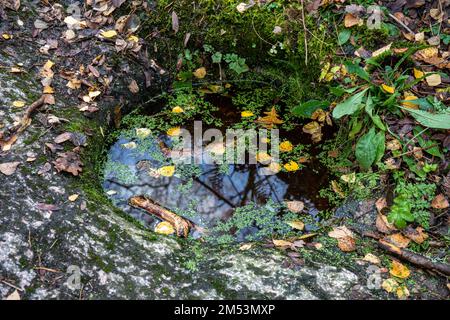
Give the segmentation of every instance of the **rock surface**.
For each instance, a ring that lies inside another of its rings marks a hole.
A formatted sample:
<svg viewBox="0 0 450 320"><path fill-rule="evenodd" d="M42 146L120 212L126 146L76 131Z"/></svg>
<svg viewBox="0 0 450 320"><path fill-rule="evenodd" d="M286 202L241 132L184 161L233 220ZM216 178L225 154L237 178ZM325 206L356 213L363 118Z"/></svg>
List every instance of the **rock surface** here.
<svg viewBox="0 0 450 320"><path fill-rule="evenodd" d="M304 257L304 263L294 264L284 251L256 246L243 252L236 246L216 247L196 242L157 235L147 230L111 205L102 191L94 169L103 159L105 143L104 135L114 118L114 105L123 104L125 109L144 98L128 92L129 81L134 80L143 88L145 81L141 66L121 56L115 60L114 46L97 41L84 41L68 44L59 39L60 46L46 54L39 53L40 41L46 38L61 39L63 28L56 26L41 33L36 39L31 34L34 18L26 5L19 13L12 13L8 20L2 21L2 29L14 29L14 39L0 42L0 56L3 66L12 67L21 63L26 73L12 74L8 68L0 68L0 131L8 127L22 115L23 109L12 107L14 101L21 100L29 105L42 95L39 68L50 58L55 64L54 84L56 104L43 107L33 115L32 124L21 135L10 151L0 152L0 163L21 162L12 175L0 174L0 298L5 298L18 288L21 299L230 299L237 298L320 299L377 298L382 290L370 291L367 287L366 267L338 268L331 264L342 265L339 260L324 263L319 250L311 250L311 257ZM77 70L81 64L85 65L102 53L110 62L113 78L110 88L98 102L99 112L85 115L75 107L80 104L77 96L84 91L67 92L66 81L58 73L64 70ZM76 133L76 139L62 143L64 151L70 151L77 145L82 145L80 153L84 165L81 177L56 171L53 162L58 157L45 143L54 144L54 138L64 132ZM145 91L158 91L158 72L153 73L154 84ZM22 27L14 25L18 14L24 23ZM49 116L59 117L59 123L49 123Z"/></svg>

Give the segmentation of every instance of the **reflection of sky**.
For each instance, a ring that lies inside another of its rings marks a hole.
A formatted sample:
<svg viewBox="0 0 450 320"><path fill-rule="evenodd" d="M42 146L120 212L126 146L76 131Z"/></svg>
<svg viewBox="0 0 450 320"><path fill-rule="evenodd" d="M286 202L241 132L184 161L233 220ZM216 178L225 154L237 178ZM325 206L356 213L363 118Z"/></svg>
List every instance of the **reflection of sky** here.
<svg viewBox="0 0 450 320"><path fill-rule="evenodd" d="M128 166L130 174L134 174L138 177L134 183L123 185L118 180L115 172L105 172L104 190L109 191L113 190L117 193L110 197L119 207L141 221L151 222L151 218L140 210L132 208L126 203L129 198L136 195L143 195L147 196L161 205L175 212L184 212L193 206L198 215L189 218L195 222L201 224L229 217L232 213L234 207L239 207L251 201L263 205L270 198L277 202L285 199L288 185L275 175L266 176L259 175L255 165L229 166L228 174L222 173L218 165L200 165L203 174L197 180L193 180L191 186L185 190L180 190L184 182L176 173L173 177L155 177L148 174L148 168L139 171L135 165L140 161L147 160L150 168L157 169L170 163L159 161L154 158L155 154L161 156L159 144L149 138L144 140L146 151L139 152L140 145L135 149L126 149L122 145L131 141L122 137L111 147L109 155L110 160Z"/></svg>

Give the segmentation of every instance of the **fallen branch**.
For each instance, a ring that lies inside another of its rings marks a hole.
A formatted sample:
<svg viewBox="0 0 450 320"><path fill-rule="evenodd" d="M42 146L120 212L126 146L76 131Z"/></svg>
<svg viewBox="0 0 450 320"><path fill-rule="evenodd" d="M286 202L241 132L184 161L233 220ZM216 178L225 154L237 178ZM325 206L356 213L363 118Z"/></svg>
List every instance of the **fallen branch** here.
<svg viewBox="0 0 450 320"><path fill-rule="evenodd" d="M402 259L422 268L431 270L436 271L450 277L450 265L448 264L438 262L434 262L427 258L423 256L408 250L402 249L388 242L383 240L379 240L378 244L380 248L381 248L393 254Z"/></svg>
<svg viewBox="0 0 450 320"><path fill-rule="evenodd" d="M26 110L24 115L18 125L4 131L8 131L8 138L4 138L5 132L0 132L0 146L3 151L8 151L11 147L17 140L20 133L21 133L30 125L32 113L45 104L46 95L42 95L39 99L32 103Z"/></svg>
<svg viewBox="0 0 450 320"><path fill-rule="evenodd" d="M156 216L161 219L168 222L173 226L176 231L177 236L182 237L187 237L191 228L193 228L200 232L206 232L203 228L198 226L191 221L178 215L159 205L152 200L146 197L141 195L142 196L134 196L129 199L129 204L134 207L143 209L149 213Z"/></svg>

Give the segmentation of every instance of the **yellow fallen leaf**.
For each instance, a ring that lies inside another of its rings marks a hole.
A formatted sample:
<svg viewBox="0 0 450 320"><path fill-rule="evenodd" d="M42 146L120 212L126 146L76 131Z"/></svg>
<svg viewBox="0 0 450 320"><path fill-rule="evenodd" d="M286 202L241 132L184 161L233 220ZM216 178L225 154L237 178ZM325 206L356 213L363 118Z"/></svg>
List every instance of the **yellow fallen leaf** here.
<svg viewBox="0 0 450 320"><path fill-rule="evenodd" d="M79 195L77 194L72 194L74 195L70 195L68 198L68 200L72 202L76 201L79 197Z"/></svg>
<svg viewBox="0 0 450 320"><path fill-rule="evenodd" d="M106 31L103 31L101 34L102 37L107 38L112 38L116 36L117 36L117 32L114 30L110 30Z"/></svg>
<svg viewBox="0 0 450 320"><path fill-rule="evenodd" d="M331 182L331 187L334 192L340 196L338 197L344 198L347 196L345 195L337 181L333 180Z"/></svg>
<svg viewBox="0 0 450 320"><path fill-rule="evenodd" d="M371 253L367 253L362 260L365 261L369 262L373 264L380 264L381 262L379 258Z"/></svg>
<svg viewBox="0 0 450 320"><path fill-rule="evenodd" d="M398 283L395 279L391 278L387 278L389 279L384 280L381 286L386 292L391 293L398 288Z"/></svg>
<svg viewBox="0 0 450 320"><path fill-rule="evenodd" d="M199 79L203 79L206 75L207 71L206 73L206 69L205 67L201 67L197 69L193 72L193 74L194 76Z"/></svg>
<svg viewBox="0 0 450 320"><path fill-rule="evenodd" d="M404 101L402 102L402 106L404 106L406 108L415 109L419 109L419 105L413 102L413 101L418 99L418 97L413 95L409 95L404 97Z"/></svg>
<svg viewBox="0 0 450 320"><path fill-rule="evenodd" d="M281 165L277 162L271 162L267 168L269 169L267 170L269 170L275 174L281 171Z"/></svg>
<svg viewBox="0 0 450 320"><path fill-rule="evenodd" d="M18 107L19 108L24 107L26 103L24 101L18 100L16 101L15 101L12 103L14 107Z"/></svg>
<svg viewBox="0 0 450 320"><path fill-rule="evenodd" d="M158 169L158 173L161 175L166 177L170 177L174 175L175 170L175 166L171 165L173 166L164 166Z"/></svg>
<svg viewBox="0 0 450 320"><path fill-rule="evenodd" d="M50 86L45 86L43 90L43 93L46 94L53 94L55 92L53 88Z"/></svg>
<svg viewBox="0 0 450 320"><path fill-rule="evenodd" d="M12 37L12 35L5 33L2 34L3 39L8 40L10 40Z"/></svg>
<svg viewBox="0 0 450 320"><path fill-rule="evenodd" d="M310 134L311 136L312 141L316 143L321 141L322 137L322 133L321 129L322 127L317 121L313 121L303 126L303 132Z"/></svg>
<svg viewBox="0 0 450 320"><path fill-rule="evenodd" d="M392 94L395 92L395 87L392 87L385 84L382 84L382 89L386 92Z"/></svg>
<svg viewBox="0 0 450 320"><path fill-rule="evenodd" d="M410 271L406 266L395 260L393 260L392 263L391 267L390 272L391 275L402 279L408 278L410 275Z"/></svg>
<svg viewBox="0 0 450 320"><path fill-rule="evenodd" d="M427 78L425 78L428 85L434 87L432 86L437 86L441 84L442 82L441 76L438 74L434 74L430 75L425 77Z"/></svg>
<svg viewBox="0 0 450 320"><path fill-rule="evenodd" d="M168 136L179 136L181 132L181 128L179 127L174 127L169 129L168 129L166 133L167 133Z"/></svg>
<svg viewBox="0 0 450 320"><path fill-rule="evenodd" d="M341 176L340 179L349 184L352 184L356 182L356 174L354 171L353 173L347 174Z"/></svg>
<svg viewBox="0 0 450 320"><path fill-rule="evenodd" d="M239 248L239 250L243 251L251 249L251 247L254 245L251 243L244 243L246 244L242 244Z"/></svg>
<svg viewBox="0 0 450 320"><path fill-rule="evenodd" d="M288 152L292 151L293 147L292 143L289 141L285 141L281 143L280 142L279 149L282 152Z"/></svg>
<svg viewBox="0 0 450 320"><path fill-rule="evenodd" d="M54 64L51 60L46 60L48 61L44 64L43 69L48 70L52 68Z"/></svg>
<svg viewBox="0 0 450 320"><path fill-rule="evenodd" d="M396 294L399 299L407 299L405 298L409 297L410 293L408 289L404 284L403 286L399 286L396 290Z"/></svg>
<svg viewBox="0 0 450 320"><path fill-rule="evenodd" d="M304 229L305 225L302 221L298 220L294 220L286 223L294 229L302 231Z"/></svg>
<svg viewBox="0 0 450 320"><path fill-rule="evenodd" d="M254 116L254 113L250 111L242 111L241 113L241 117L244 118L250 117Z"/></svg>
<svg viewBox="0 0 450 320"><path fill-rule="evenodd" d="M184 109L179 106L175 106L172 110L173 113L183 113L184 111Z"/></svg>
<svg viewBox="0 0 450 320"><path fill-rule="evenodd" d="M295 161L291 160L291 161L285 164L284 163L284 167L287 171L292 172L290 171L295 171L299 170L299 166Z"/></svg>
<svg viewBox="0 0 450 320"><path fill-rule="evenodd" d="M417 79L422 78L424 76L424 72L422 72L422 71L415 68L413 69L414 77Z"/></svg>
<svg viewBox="0 0 450 320"><path fill-rule="evenodd" d="M174 233L175 233L175 229L173 227L169 222L163 221L164 222L160 222L155 228L155 232L161 234L166 235L170 235Z"/></svg>
<svg viewBox="0 0 450 320"><path fill-rule="evenodd" d="M137 36L133 35L129 36L127 40L133 42L137 43L138 41L139 43L139 38Z"/></svg>

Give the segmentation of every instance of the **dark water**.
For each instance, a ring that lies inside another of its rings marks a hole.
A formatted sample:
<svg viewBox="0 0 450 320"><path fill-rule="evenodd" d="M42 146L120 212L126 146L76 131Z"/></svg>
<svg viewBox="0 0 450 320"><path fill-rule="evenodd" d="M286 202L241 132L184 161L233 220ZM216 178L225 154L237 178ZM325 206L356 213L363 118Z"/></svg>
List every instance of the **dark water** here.
<svg viewBox="0 0 450 320"><path fill-rule="evenodd" d="M319 151L314 145L308 150L312 158L301 170L294 172L280 172L275 175L260 175L260 164L232 165L204 164L196 165L177 165L173 176L167 177L158 174L158 169L171 164L165 151L173 142L171 137L153 134L145 138L123 137L111 146L104 172L105 179L103 185L105 191L114 203L120 208L149 227L155 226L160 221L141 210L128 206L128 199L133 196L144 195L170 210L189 219L202 226L210 227L231 217L236 208L252 203L262 206L270 199L276 203L292 200L304 201L305 207L303 212L317 218L318 212L328 208L328 202L318 196L319 190L328 185L327 171L313 157ZM223 122L223 130L240 121L240 114L232 104L230 98L217 95L211 95L207 98L220 109L214 114ZM303 133L300 126L288 132L280 129L280 141L289 140L294 145L312 145L309 135ZM147 110L161 110L161 103ZM125 147L132 141L136 144L132 149ZM192 131L192 124L187 124L183 127ZM209 156L208 151L203 151L201 157ZM330 135L330 132L325 132L325 138Z"/></svg>
<svg viewBox="0 0 450 320"><path fill-rule="evenodd" d="M261 175L259 171L259 165L220 165L210 164L188 165L177 165L174 176L169 177L158 175L158 169L170 164L161 147L161 140L170 145L170 139L164 136L154 137L150 136L144 139L133 139L121 138L110 149L108 162L105 167L105 180L103 184L105 190L116 205L148 226L154 225L160 221L148 215L142 210L130 207L127 202L129 198L136 195L145 195L161 205L189 219L202 226L211 227L221 220L225 220L232 216L235 208L240 207L252 202L262 206L271 198L275 203L287 200L299 200L305 203L304 211L315 217L318 211L327 207L327 203L318 197L318 192L326 182L326 172L313 163L308 164L299 171L286 173L282 172L275 175ZM131 148L127 148L127 143L133 141L137 144Z"/></svg>

